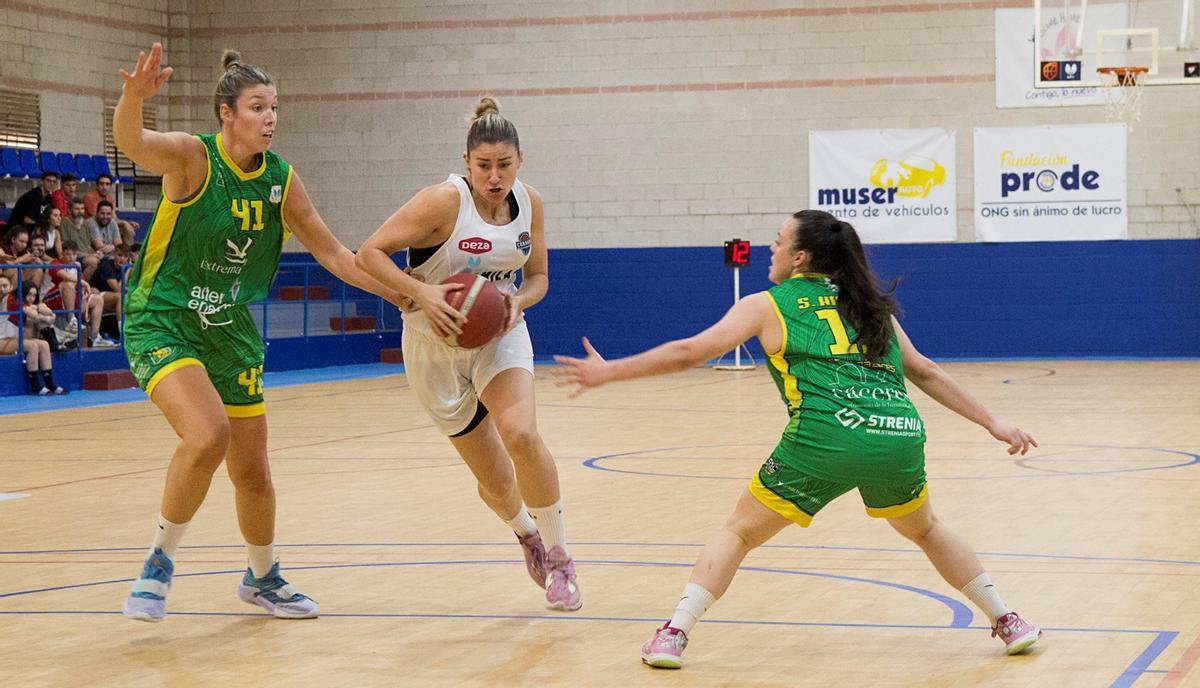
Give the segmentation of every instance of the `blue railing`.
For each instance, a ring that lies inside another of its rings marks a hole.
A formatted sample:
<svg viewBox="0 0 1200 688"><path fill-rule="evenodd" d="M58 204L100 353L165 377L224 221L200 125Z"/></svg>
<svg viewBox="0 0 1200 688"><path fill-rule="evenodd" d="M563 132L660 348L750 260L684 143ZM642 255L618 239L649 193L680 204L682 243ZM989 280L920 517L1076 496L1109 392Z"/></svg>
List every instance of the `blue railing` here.
<svg viewBox="0 0 1200 688"><path fill-rule="evenodd" d="M23 275L26 270L42 270L59 269L74 270L79 274L75 286L75 309L51 309L56 316L60 314L74 314L77 325L77 339L75 348L78 355L82 356L82 347L78 341L80 334L86 335L82 310L84 306L82 302L83 284L82 266L78 263L71 264L33 263L9 263L0 265L0 271L17 270L12 293L18 303L15 311L7 310L7 303L0 303L0 318L7 318L13 315L17 315L17 355L24 357L25 320L24 303L21 293L24 280ZM39 285L39 300L44 303L44 295Z"/></svg>

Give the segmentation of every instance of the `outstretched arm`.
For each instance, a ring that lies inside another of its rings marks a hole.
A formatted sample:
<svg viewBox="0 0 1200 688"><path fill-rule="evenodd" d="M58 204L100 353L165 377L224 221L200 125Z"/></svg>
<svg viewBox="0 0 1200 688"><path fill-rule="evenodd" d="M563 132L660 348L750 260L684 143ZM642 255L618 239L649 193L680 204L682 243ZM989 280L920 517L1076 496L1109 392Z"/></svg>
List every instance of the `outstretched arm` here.
<svg viewBox="0 0 1200 688"><path fill-rule="evenodd" d="M324 222L313 205L298 174L293 168L290 187L283 208L283 219L286 226L323 267L340 279L352 285L383 297L393 303L398 303L400 297L394 290L390 290L356 266L354 254L335 237Z"/></svg>
<svg viewBox="0 0 1200 688"><path fill-rule="evenodd" d="M678 372L700 364L732 349L754 336L761 336L765 323L773 321L775 317L766 293L758 293L743 299L734 305L717 323L700 333L689 338L672 341L636 355L611 361L604 360L585 337L582 342L589 356L583 359L554 356L561 367L554 372L557 386L576 386L568 396L573 399L586 389L615 381Z"/></svg>
<svg viewBox="0 0 1200 688"><path fill-rule="evenodd" d="M993 416L988 409L973 397L937 364L918 352L894 316L892 322L900 346L905 377L937 402L973 422L985 428L996 439L1009 444L1008 454L1026 454L1031 446L1038 447L1037 443L1028 433Z"/></svg>

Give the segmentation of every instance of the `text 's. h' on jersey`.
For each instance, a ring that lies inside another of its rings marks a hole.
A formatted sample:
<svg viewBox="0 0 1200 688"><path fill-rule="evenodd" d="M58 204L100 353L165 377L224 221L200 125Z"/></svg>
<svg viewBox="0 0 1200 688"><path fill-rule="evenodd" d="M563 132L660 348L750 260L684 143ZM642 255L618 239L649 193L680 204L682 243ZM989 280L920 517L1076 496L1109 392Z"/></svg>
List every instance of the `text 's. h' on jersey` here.
<svg viewBox="0 0 1200 688"><path fill-rule="evenodd" d="M789 422L776 450L780 457L791 455L802 459L818 476L832 479L870 474L872 466L892 455L925 443L924 424L908 396L904 379L899 345L894 332L888 352L869 361L855 342L856 330L842 319L837 308L838 288L826 275L801 272L766 292L784 332L781 350L769 356L769 369L788 408Z"/></svg>
<svg viewBox="0 0 1200 688"><path fill-rule="evenodd" d="M174 310L193 310L203 323L215 323L226 309L264 299L275 276L284 242L289 236L283 221L282 212L292 177L292 166L270 150L264 153L260 167L250 172L241 171L224 150L220 135L197 135L206 148L208 171L202 189L190 199L179 203L161 197L137 263L130 273L127 312Z"/></svg>

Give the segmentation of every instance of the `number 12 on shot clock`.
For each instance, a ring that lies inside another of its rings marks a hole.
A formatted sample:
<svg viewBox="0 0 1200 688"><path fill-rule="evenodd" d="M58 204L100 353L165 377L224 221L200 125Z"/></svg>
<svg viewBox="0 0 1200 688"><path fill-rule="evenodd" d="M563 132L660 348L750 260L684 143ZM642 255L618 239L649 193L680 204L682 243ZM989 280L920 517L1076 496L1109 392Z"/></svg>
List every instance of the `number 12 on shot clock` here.
<svg viewBox="0 0 1200 688"><path fill-rule="evenodd" d="M727 267L741 268L749 265L750 255L750 242L735 238L724 242L724 262Z"/></svg>

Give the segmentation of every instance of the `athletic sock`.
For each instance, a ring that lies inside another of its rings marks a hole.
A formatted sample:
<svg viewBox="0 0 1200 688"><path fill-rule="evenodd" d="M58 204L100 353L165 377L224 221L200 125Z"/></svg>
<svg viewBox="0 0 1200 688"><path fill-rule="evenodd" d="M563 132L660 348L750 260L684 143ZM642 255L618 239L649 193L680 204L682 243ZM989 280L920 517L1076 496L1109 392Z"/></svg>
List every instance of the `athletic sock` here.
<svg viewBox="0 0 1200 688"><path fill-rule="evenodd" d="M692 629L711 605L715 603L716 599L707 589L700 585L689 582L685 588L671 620L668 626L680 629L686 634L690 634Z"/></svg>
<svg viewBox="0 0 1200 688"><path fill-rule="evenodd" d="M988 616L992 626L995 626L996 620L1011 611L1001 599L996 588L992 583L986 572L976 577L961 589L962 593L984 613Z"/></svg>
<svg viewBox="0 0 1200 688"><path fill-rule="evenodd" d="M275 561L275 557L273 549L273 543L265 545L254 545L247 543L247 549L249 566L255 578L262 578L270 571Z"/></svg>
<svg viewBox="0 0 1200 688"><path fill-rule="evenodd" d="M565 524L563 514L562 499L550 506L536 508L530 507L528 511L536 523L547 551L556 546L561 547L566 554L567 552L565 533Z"/></svg>
<svg viewBox="0 0 1200 688"><path fill-rule="evenodd" d="M151 552L155 549L162 549L165 554L173 560L180 542L187 528L188 523L177 524L170 521L160 514L158 520Z"/></svg>
<svg viewBox="0 0 1200 688"><path fill-rule="evenodd" d="M521 507L517 515L511 519L503 521L520 537L526 537L534 533L538 532L538 527L526 506L522 503Z"/></svg>

